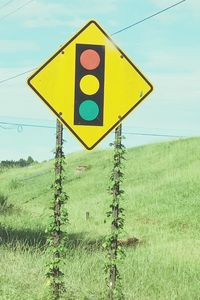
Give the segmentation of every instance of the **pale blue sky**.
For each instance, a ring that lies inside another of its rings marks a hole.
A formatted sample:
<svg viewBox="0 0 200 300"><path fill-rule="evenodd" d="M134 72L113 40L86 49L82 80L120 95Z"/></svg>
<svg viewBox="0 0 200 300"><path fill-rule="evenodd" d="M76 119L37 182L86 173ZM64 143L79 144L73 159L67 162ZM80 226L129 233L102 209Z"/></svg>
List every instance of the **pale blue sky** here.
<svg viewBox="0 0 200 300"><path fill-rule="evenodd" d="M166 134L186 136L200 136L200 87L199 83L200 75L200 61L199 57L200 49L200 0L188 0L177 7L125 31L113 36L113 40L119 45L150 80L154 84L155 91L124 121L123 126L125 132L132 132ZM58 0L35 0L17 12L1 20L3 16L27 2L26 0L16 0L2 9L1 8L7 1L0 0L0 81L3 79L41 65L44 61L90 19L96 19L104 28L110 34L139 20L177 2L176 0L108 0L104 1L96 0ZM26 75L1 84L0 85L0 122L17 122L55 126L55 118L26 84ZM7 159L17 159L30 155L39 160L52 158L55 139L55 129L28 128L24 127L22 133L9 126L10 130L0 129L0 160ZM126 135L125 145L130 146L167 140L166 138ZM80 143L65 129L65 152L84 151ZM97 148L107 147L109 143L114 138L112 133Z"/></svg>

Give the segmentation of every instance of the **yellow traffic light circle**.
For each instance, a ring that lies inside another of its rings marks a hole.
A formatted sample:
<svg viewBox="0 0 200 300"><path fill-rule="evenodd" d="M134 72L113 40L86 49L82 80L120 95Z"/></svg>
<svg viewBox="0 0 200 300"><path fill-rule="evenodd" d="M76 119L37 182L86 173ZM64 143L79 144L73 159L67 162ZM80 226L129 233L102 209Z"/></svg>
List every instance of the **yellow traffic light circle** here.
<svg viewBox="0 0 200 300"><path fill-rule="evenodd" d="M96 76L91 75L87 75L83 77L82 78L80 82L80 87L82 92L87 95L92 95L96 93L99 89L100 83L99 85L99 81Z"/></svg>

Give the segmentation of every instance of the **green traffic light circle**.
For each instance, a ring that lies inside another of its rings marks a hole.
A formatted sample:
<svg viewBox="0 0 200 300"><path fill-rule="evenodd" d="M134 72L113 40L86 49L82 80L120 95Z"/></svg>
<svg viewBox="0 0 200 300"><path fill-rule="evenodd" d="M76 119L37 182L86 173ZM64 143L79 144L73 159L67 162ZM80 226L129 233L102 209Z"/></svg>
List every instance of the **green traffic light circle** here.
<svg viewBox="0 0 200 300"><path fill-rule="evenodd" d="M95 120L99 113L99 108L97 104L92 100L84 100L80 105L79 109L79 113L82 119L87 120L85 121L90 121Z"/></svg>

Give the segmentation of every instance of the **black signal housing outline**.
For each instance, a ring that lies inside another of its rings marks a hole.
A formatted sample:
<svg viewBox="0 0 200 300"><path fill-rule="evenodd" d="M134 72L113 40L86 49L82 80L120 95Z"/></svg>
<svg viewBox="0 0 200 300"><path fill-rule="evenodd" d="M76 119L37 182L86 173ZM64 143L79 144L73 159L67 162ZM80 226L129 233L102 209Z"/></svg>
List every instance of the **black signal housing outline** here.
<svg viewBox="0 0 200 300"><path fill-rule="evenodd" d="M115 43L111 38L100 26L95 20L91 20L66 43L48 60L33 74L28 78L27 82L28 84L34 91L54 113L61 122L69 129L84 146L87 150L91 150L101 141L114 129L122 122L124 118L132 112L143 100L145 98L153 91L153 87L152 85L144 76L140 71L132 62L127 56ZM101 138L90 147L88 147L85 143L74 131L64 120L62 117L62 113L59 113L55 111L55 110L48 102L34 87L31 83L31 80L55 58L58 54L62 53L63 50L92 23L96 25L99 29L112 43L121 54L122 58L127 60L132 66L140 75L150 87L150 90L130 109L127 113L122 116L119 116L119 119Z"/></svg>
<svg viewBox="0 0 200 300"><path fill-rule="evenodd" d="M105 45L83 44L76 44L75 69L75 88L74 111L74 125L84 126L103 126L104 106L104 88L105 66ZM89 121L82 119L79 113L79 105L86 100L92 100L98 105L99 109L99 113L97 117L93 120ZM83 67L80 62L80 57L83 52L88 49L96 50L100 57L100 63L97 68L92 70L88 70ZM88 75L93 75L98 79L99 83L99 88L96 93L92 95L88 95L82 92L80 88L80 82L83 77Z"/></svg>

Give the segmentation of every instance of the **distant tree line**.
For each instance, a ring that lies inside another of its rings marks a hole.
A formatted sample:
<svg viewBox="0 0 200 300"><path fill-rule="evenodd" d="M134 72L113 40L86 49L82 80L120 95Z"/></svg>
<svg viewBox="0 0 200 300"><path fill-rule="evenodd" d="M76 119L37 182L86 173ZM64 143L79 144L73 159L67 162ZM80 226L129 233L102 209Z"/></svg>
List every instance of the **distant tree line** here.
<svg viewBox="0 0 200 300"><path fill-rule="evenodd" d="M34 163L37 163L37 161L33 161L35 160L30 156L26 159L28 160L24 159L22 159L22 158L16 161L14 160L4 160L0 162L0 168L4 168L21 167L25 167L30 165Z"/></svg>

